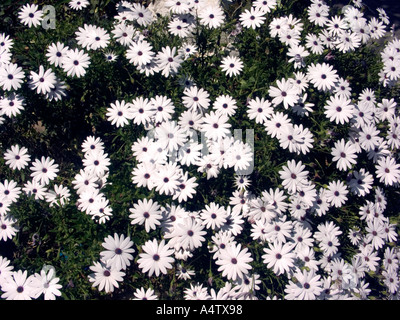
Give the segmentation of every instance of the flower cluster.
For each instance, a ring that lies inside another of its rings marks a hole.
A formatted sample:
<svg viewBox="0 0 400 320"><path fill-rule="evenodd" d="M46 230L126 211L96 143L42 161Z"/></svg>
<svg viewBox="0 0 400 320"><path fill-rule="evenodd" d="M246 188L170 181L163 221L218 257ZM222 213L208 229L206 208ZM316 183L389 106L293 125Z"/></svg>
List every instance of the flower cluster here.
<svg viewBox="0 0 400 320"><path fill-rule="evenodd" d="M21 144L4 142L4 166L13 177L0 180L0 237L2 241L14 240L18 232L18 220L13 214L20 200L47 203L49 210L73 210L78 217L89 216L87 230L96 230L87 243L73 243L82 250L98 242L102 248L92 266L85 265L88 284L103 294L114 294L123 287L131 289L130 299L160 299L169 294L160 283L165 279L185 299L223 300L234 299L366 299L398 296L400 283L397 217L393 215L390 195L395 194L400 182L400 121L396 94L400 75L400 41L395 37L383 44L376 58L374 87L361 85L346 64L358 54L363 58L370 47L386 36L389 19L383 9L378 10L379 18L364 16L360 0L338 13L322 0L313 0L303 12L285 14L284 5L274 0L254 0L242 8L233 1L203 0L160 0L148 5L122 0L113 7L116 13L107 23L84 22L66 39L50 39L40 62L30 70L13 55L15 40L5 33L0 34L0 125L16 122L30 116L31 95L50 105L57 103L69 105L69 93L85 79L96 76L100 67L115 68L128 77L115 80L134 83L132 92L115 91L84 117L94 121L76 151L82 161L67 173L67 167L48 156L34 156ZM28 277L28 270L13 271L10 260L0 255L0 290L4 299L54 299L61 295L59 282L66 281L67 275L55 276L55 268L46 266ZM25 4L19 11L18 19L25 29L39 29L44 12L35 4ZM72 17L87 9L90 1L74 0L67 4ZM280 66L266 65L269 47L279 53ZM245 141L236 133L238 127L250 129ZM121 179L124 165L128 166L129 179ZM71 103L78 109L84 96ZM121 155L123 148L129 149L127 157ZM372 278L381 289L369 285ZM130 278L141 282L126 285ZM266 289L272 282L277 291ZM221 188L220 196L214 186Z"/></svg>

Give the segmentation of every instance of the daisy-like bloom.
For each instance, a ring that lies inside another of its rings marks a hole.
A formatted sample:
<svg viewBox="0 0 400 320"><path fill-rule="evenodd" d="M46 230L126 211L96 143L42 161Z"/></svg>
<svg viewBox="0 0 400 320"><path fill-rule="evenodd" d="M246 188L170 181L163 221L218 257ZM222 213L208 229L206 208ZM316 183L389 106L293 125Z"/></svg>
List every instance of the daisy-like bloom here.
<svg viewBox="0 0 400 320"><path fill-rule="evenodd" d="M160 193L160 194L173 195L178 187L180 178L181 178L181 173L179 165L175 162L169 162L164 164L160 164L156 169L154 176L154 182L156 191Z"/></svg>
<svg viewBox="0 0 400 320"><path fill-rule="evenodd" d="M376 251L382 248L385 244L385 239L386 233L385 235L384 227L385 227L381 221L377 219L367 220L367 225L365 229L366 233L365 242L372 245Z"/></svg>
<svg viewBox="0 0 400 320"><path fill-rule="evenodd" d="M197 86L193 86L185 89L183 93L182 101L186 108L187 108L191 111L202 111L208 108L210 104L209 93L205 90L202 88L198 88Z"/></svg>
<svg viewBox="0 0 400 320"><path fill-rule="evenodd" d="M155 135L156 141L160 144L161 148L168 150L170 152L175 152L185 144L187 140L187 134L186 130L182 129L175 121L165 121L160 124L155 130Z"/></svg>
<svg viewBox="0 0 400 320"><path fill-rule="evenodd" d="M227 216L227 212L224 207L212 201L209 205L205 205L205 208L200 212L200 216L203 221L203 225L214 230L219 228L226 222Z"/></svg>
<svg viewBox="0 0 400 320"><path fill-rule="evenodd" d="M83 28L79 26L79 30L75 33L78 44L87 49L96 50L100 48L106 48L110 41L110 36L104 28L98 27L94 25L89 25L85 24Z"/></svg>
<svg viewBox="0 0 400 320"><path fill-rule="evenodd" d="M247 8L245 11L241 13L239 17L239 21L240 21L242 26L246 28L250 28L255 29L259 27L266 21L265 12L257 7L252 6L249 11Z"/></svg>
<svg viewBox="0 0 400 320"><path fill-rule="evenodd" d="M116 25L115 25L114 29L111 30L113 37L116 41L124 46L128 47L137 41L138 42L142 41L141 37L138 37L138 32L132 25L124 23L120 23Z"/></svg>
<svg viewBox="0 0 400 320"><path fill-rule="evenodd" d="M397 104L393 98L389 99L382 99L382 101L377 104L376 115L381 121L385 121L386 120L390 121L395 115L395 111L397 106Z"/></svg>
<svg viewBox="0 0 400 320"><path fill-rule="evenodd" d="M285 300L315 300L321 293L323 289L320 275L316 274L314 270L309 271L305 270L297 269L293 276L298 281L294 282L291 279L285 288Z"/></svg>
<svg viewBox="0 0 400 320"><path fill-rule="evenodd" d="M294 105L298 100L299 91L298 87L294 86L292 81L288 79L282 79L276 81L276 87L271 85L269 88L268 92L272 99L272 104L277 106L283 103L285 109L287 109L294 106Z"/></svg>
<svg viewBox="0 0 400 320"><path fill-rule="evenodd" d="M127 102L126 104L124 100L120 101L116 101L110 105L110 106L107 110L106 117L107 115L107 120L111 122L111 124L116 126L117 128L119 127L123 127L129 123L129 122L133 117L133 115L131 111L131 104Z"/></svg>
<svg viewBox="0 0 400 320"><path fill-rule="evenodd" d="M337 41L336 48L341 52L346 53L350 51L353 51L361 45L361 38L358 34L348 31L342 31L339 35Z"/></svg>
<svg viewBox="0 0 400 320"><path fill-rule="evenodd" d="M210 296L207 291L207 287L204 287L203 284L194 284L190 283L190 288L185 289L184 292L184 299L187 300L210 300Z"/></svg>
<svg viewBox="0 0 400 320"><path fill-rule="evenodd" d="M150 24L154 19L152 11L143 5L139 3L133 3L132 6L132 11L131 15L133 20L139 25L144 27Z"/></svg>
<svg viewBox="0 0 400 320"><path fill-rule="evenodd" d="M102 150L98 150L100 151L94 152L86 153L83 160L83 164L85 168L86 169L91 173L97 176L98 177L103 177L106 172L108 171L108 167L111 163L107 153L106 153Z"/></svg>
<svg viewBox="0 0 400 320"><path fill-rule="evenodd" d="M88 0L71 0L70 2L69 0L68 6L74 10L81 10L87 7L90 3Z"/></svg>
<svg viewBox="0 0 400 320"><path fill-rule="evenodd" d="M153 118L155 123L160 123L162 122L171 120L173 114L175 110L175 107L171 99L166 96L160 95L156 95L158 96L153 97L150 99L150 103L152 106L153 114Z"/></svg>
<svg viewBox="0 0 400 320"><path fill-rule="evenodd" d="M16 116L20 114L23 109L24 111L25 101L25 100L23 96L19 94L11 93L10 94L6 96L2 99L0 97L0 115L5 115L11 118Z"/></svg>
<svg viewBox="0 0 400 320"><path fill-rule="evenodd" d="M76 49L69 49L66 54L62 61L62 67L64 71L69 76L75 76L79 78L86 74L86 70L89 66L91 62L89 55L82 50Z"/></svg>
<svg viewBox="0 0 400 320"><path fill-rule="evenodd" d="M348 25L344 18L341 17L336 15L332 17L327 21L326 26L329 32L333 35L338 35L344 30L348 29L349 26Z"/></svg>
<svg viewBox="0 0 400 320"><path fill-rule="evenodd" d="M308 67L307 72L310 81L318 90L323 91L328 91L334 89L336 83L339 79L337 72L332 66L324 62L322 64L320 63L315 64L313 63Z"/></svg>
<svg viewBox="0 0 400 320"><path fill-rule="evenodd" d="M104 239L102 246L107 250L100 252L101 259L107 264L107 267L113 267L117 270L124 270L130 266L131 261L133 258L132 254L135 250L133 248L133 243L129 237L125 237L123 234L119 235L115 232L114 237L110 235Z"/></svg>
<svg viewBox="0 0 400 320"><path fill-rule="evenodd" d="M35 273L31 278L30 287L31 285L32 294L37 300L42 294L45 300L56 300L56 296L61 296L61 291L62 285L58 283L60 279L56 277L54 267L47 270L43 269L39 273Z"/></svg>
<svg viewBox="0 0 400 320"><path fill-rule="evenodd" d="M151 117L153 113L152 109L152 105L149 99L141 96L134 99L131 104L131 110L133 122L138 125L142 125L145 126L151 121Z"/></svg>
<svg viewBox="0 0 400 320"><path fill-rule="evenodd" d="M237 279L247 275L252 268L250 264L253 260L250 253L247 248L242 249L241 244L236 244L232 243L227 247L220 251L218 258L215 263L219 266L218 271L222 271L222 276L230 280L236 281Z"/></svg>
<svg viewBox="0 0 400 320"><path fill-rule="evenodd" d="M3 64L0 68L0 84L3 89L4 90L9 91L13 89L16 90L20 88L24 79L25 75L21 67L20 68L17 64L11 63L7 64Z"/></svg>
<svg viewBox="0 0 400 320"><path fill-rule="evenodd" d="M14 43L14 40L9 37L11 36L4 34L6 33L0 33L0 51L3 49L9 53Z"/></svg>
<svg viewBox="0 0 400 320"><path fill-rule="evenodd" d="M368 152L373 150L381 144L381 139L379 136L380 132L374 123L370 123L372 124L362 126L360 131L359 134L359 141L361 148Z"/></svg>
<svg viewBox="0 0 400 320"><path fill-rule="evenodd" d="M290 193L294 193L301 189L301 186L306 184L308 179L307 178L309 172L305 170L305 165L301 161L297 162L294 159L287 162L287 165L283 166L281 171L279 171L280 177L283 181L282 183L284 188L290 192Z"/></svg>
<svg viewBox="0 0 400 320"><path fill-rule="evenodd" d="M189 24L182 21L181 19L177 18L172 18L168 24L168 32L173 35L178 37L183 38L187 37L190 33Z"/></svg>
<svg viewBox="0 0 400 320"><path fill-rule="evenodd" d="M243 68L243 63L239 57L237 57L230 55L232 56L224 57L221 62L221 66L222 71L224 71L226 75L230 77L239 75Z"/></svg>
<svg viewBox="0 0 400 320"><path fill-rule="evenodd" d="M395 250L396 249L387 247L384 252L384 256L383 265L386 270L390 272L397 272L399 268L399 260L395 252ZM1 266L1 262L0 264Z"/></svg>
<svg viewBox="0 0 400 320"><path fill-rule="evenodd" d="M363 168L362 168L358 171L354 171L353 173L353 177L348 184L352 193L356 194L356 195L364 197L365 195L370 193L374 180L373 176Z"/></svg>
<svg viewBox="0 0 400 320"><path fill-rule="evenodd" d="M329 8L326 4L318 3L313 3L308 7L307 11L308 15L308 20L314 24L321 27L325 26L329 18Z"/></svg>
<svg viewBox="0 0 400 320"><path fill-rule="evenodd" d="M47 49L46 55L47 59L48 62L56 67L61 66L62 66L62 61L69 49L70 48L64 45L64 44L60 42L55 42L57 43L52 43Z"/></svg>
<svg viewBox="0 0 400 320"><path fill-rule="evenodd" d="M332 149L331 155L332 153L333 159L332 160L336 162L336 167L341 171L345 171L351 168L353 164L357 164L357 151L354 145L351 141L345 141L344 139L340 139L342 140L337 141Z"/></svg>
<svg viewBox="0 0 400 320"><path fill-rule="evenodd" d="M0 46L0 67L2 67L2 66L10 63L12 55L10 51L6 50L6 48Z"/></svg>
<svg viewBox="0 0 400 320"><path fill-rule="evenodd" d="M40 160L39 159L35 159L30 168L32 172L30 176L36 181L41 183L41 185L45 186L49 184L51 180L54 180L57 176L58 171L59 173L59 168L58 164L56 164L54 160L48 157L46 157L42 156Z"/></svg>
<svg viewBox="0 0 400 320"><path fill-rule="evenodd" d="M19 145L14 145L9 149L8 149L4 155L4 159L6 160L6 163L11 169L16 170L20 170L24 168L28 165L28 163L30 160L30 154L29 156L28 151L29 150L24 147L20 147Z"/></svg>
<svg viewBox="0 0 400 320"><path fill-rule="evenodd" d="M189 269L185 267L181 264L178 264L177 267L178 271L177 269L176 276L179 278L177 279L182 279L186 280L191 279L191 277L195 275L195 273L194 271Z"/></svg>
<svg viewBox="0 0 400 320"><path fill-rule="evenodd" d="M52 88L54 88L56 81L56 76L52 70L53 69L47 69L46 71L42 65L39 68L39 72L37 73L33 71L31 71L30 76L30 81L29 85L32 90L36 90L37 93L40 93L45 94L51 91Z"/></svg>
<svg viewBox="0 0 400 320"><path fill-rule="evenodd" d="M307 33L305 47L310 50L313 54L320 55L323 53L324 47L323 40L319 38L316 34L310 33L308 35Z"/></svg>
<svg viewBox="0 0 400 320"><path fill-rule="evenodd" d="M271 117L273 113L273 109L271 105L271 102L263 98L256 97L256 98L250 100L247 107L247 112L249 119L253 120L257 123L263 124L267 122L267 120Z"/></svg>
<svg viewBox="0 0 400 320"><path fill-rule="evenodd" d="M230 132L229 128L232 126L228 122L229 118L225 115L212 111L206 114L203 118L203 122L200 131L204 133L207 138L212 140L217 141L226 137Z"/></svg>
<svg viewBox="0 0 400 320"><path fill-rule="evenodd" d="M69 200L71 195L69 189L66 187L62 185L54 185L54 189L47 192L45 196L46 200L49 204L50 207L53 207L55 205L60 206L64 206Z"/></svg>
<svg viewBox="0 0 400 320"><path fill-rule="evenodd" d="M119 288L119 283L117 282L122 282L126 273L118 269L113 265L109 266L103 261L95 262L88 268L94 272L89 275L89 280L92 284L93 287L98 287L99 292L104 290L107 294L113 292L115 288Z"/></svg>
<svg viewBox="0 0 400 320"><path fill-rule="evenodd" d="M7 258L0 256L0 283L5 283L9 277L12 277L14 270L13 272L14 267L11 265L10 264L10 260L7 259Z"/></svg>
<svg viewBox="0 0 400 320"><path fill-rule="evenodd" d="M53 100L58 101L60 100L67 95L66 91L67 87L64 81L61 81L58 79L57 78L53 88L45 95L47 100L51 101Z"/></svg>
<svg viewBox="0 0 400 320"><path fill-rule="evenodd" d="M221 113L229 117L234 115L236 112L237 106L237 102L234 98L229 95L219 95L215 100L213 104L213 108L214 108L216 112Z"/></svg>
<svg viewBox="0 0 400 320"><path fill-rule="evenodd" d="M275 112L271 115L271 119L267 119L267 120L264 124L266 128L265 129L269 135L273 138L278 137L284 132L286 131L287 127L288 127L292 126L291 121L288 117L288 115L283 113L284 112Z"/></svg>
<svg viewBox="0 0 400 320"><path fill-rule="evenodd" d="M400 178L400 164L398 164L394 158L390 156L385 156L387 157L382 158L377 161L376 168L376 177L380 179L378 180L386 185L388 185L392 186L394 184L398 183Z"/></svg>
<svg viewBox="0 0 400 320"><path fill-rule="evenodd" d="M142 247L142 253L139 254L139 258L137 262L139 264L139 268L145 273L147 272L150 278L154 273L157 277L161 274L167 274L167 269L171 269L175 260L172 256L175 250L165 243L164 238L159 244L156 239L152 240L148 240Z"/></svg>
<svg viewBox="0 0 400 320"><path fill-rule="evenodd" d="M97 138L93 136L88 136L83 142L81 146L82 148L82 152L86 153L84 154L91 152L95 152L99 151L104 150L104 145L101 139L98 136Z"/></svg>
<svg viewBox="0 0 400 320"><path fill-rule="evenodd" d="M117 60L118 56L117 54L116 54L112 51L108 51L104 53L104 57L106 61L112 63L110 62L115 62Z"/></svg>
<svg viewBox="0 0 400 320"><path fill-rule="evenodd" d="M339 181L333 181L329 183L328 188L326 192L327 200L334 206L339 208L348 200L347 196L348 192L347 188L343 182L338 180Z"/></svg>
<svg viewBox="0 0 400 320"><path fill-rule="evenodd" d="M186 200L189 198L193 198L193 196L196 192L196 188L199 184L195 182L197 177L193 177L189 178L188 173L189 172L186 172L180 177L178 187L175 191L175 193L173 196L173 200L178 200L178 202L188 201Z"/></svg>
<svg viewBox="0 0 400 320"><path fill-rule="evenodd" d="M19 230L14 226L17 222L17 220L10 216L0 216L0 239L4 241L6 241L13 238Z"/></svg>
<svg viewBox="0 0 400 320"><path fill-rule="evenodd" d="M173 247L177 250L181 249L186 250L192 251L197 248L201 246L205 240L204 236L207 233L204 229L203 220L190 217L187 217L177 224L175 228L171 234L165 235L165 238L170 239L168 243L170 247Z"/></svg>
<svg viewBox="0 0 400 320"><path fill-rule="evenodd" d="M252 164L254 161L254 153L253 149L250 145L239 140L234 140L232 145L227 151L225 156L226 166L234 168L236 174L240 175L244 175L248 174L251 169Z"/></svg>
<svg viewBox="0 0 400 320"><path fill-rule="evenodd" d="M264 248L263 250L265 253L262 257L263 261L267 266L268 268L273 269L274 273L278 276L285 273L289 273L291 268L294 267L294 260L296 256L295 252L293 250L293 245L289 242L284 243L274 240L274 243L269 243L268 248Z"/></svg>
<svg viewBox="0 0 400 320"><path fill-rule="evenodd" d="M199 19L201 24L209 28L217 28L221 26L224 22L225 19L224 12L220 6L218 5L212 5L208 6L204 6L200 11L198 14Z"/></svg>
<svg viewBox="0 0 400 320"><path fill-rule="evenodd" d="M287 55L290 57L289 62L294 64L294 68L296 69L301 68L306 66L304 60L308 55L309 57L309 52L301 45L291 45L288 50Z"/></svg>
<svg viewBox="0 0 400 320"><path fill-rule="evenodd" d="M339 79L334 89L333 88L333 93L339 95L339 96L343 96L348 99L351 97L351 89L349 81L340 77L339 78Z"/></svg>
<svg viewBox="0 0 400 320"><path fill-rule="evenodd" d="M34 294L30 285L32 275L28 277L28 271L17 270L19 271L12 271L11 275L7 279L7 281L3 282L1 288L3 293L1 297L7 300L32 300Z"/></svg>
<svg viewBox="0 0 400 320"><path fill-rule="evenodd" d="M277 5L277 1L275 0L255 0L252 2L252 6L261 10L265 13L268 13L275 9Z"/></svg>
<svg viewBox="0 0 400 320"><path fill-rule="evenodd" d="M167 46L161 49L157 54L155 58L157 63L158 68L161 70L161 74L166 77L177 74L179 68L184 60L182 55L178 52L176 47L171 48Z"/></svg>
<svg viewBox="0 0 400 320"><path fill-rule="evenodd" d="M141 41L132 42L126 52L126 58L130 60L128 61L136 66L147 65L145 64L150 63L155 55L156 54L152 51L153 49L152 45L147 41L145 40L139 40Z"/></svg>
<svg viewBox="0 0 400 320"><path fill-rule="evenodd" d="M47 192L47 188L44 186L40 184L41 183L37 181L33 179L34 180L29 181L24 184L23 190L26 194L28 196L34 196L35 200L44 200Z"/></svg>
<svg viewBox="0 0 400 320"><path fill-rule="evenodd" d="M190 12L191 6L190 2L188 2L177 0L166 0L165 3L166 8L172 13L177 14L185 14Z"/></svg>
<svg viewBox="0 0 400 320"><path fill-rule="evenodd" d="M350 99L336 94L331 96L324 107L325 111L324 112L327 117L331 122L335 122L337 124L341 124L348 123L352 119L354 111L354 107Z"/></svg>
<svg viewBox="0 0 400 320"><path fill-rule="evenodd" d="M134 204L134 207L129 209L130 213L129 218L132 219L131 224L137 224L141 225L144 224L146 232L148 233L152 230L154 230L161 224L162 214L158 202L153 202L153 200L144 198L143 200L139 199L137 203Z"/></svg>
<svg viewBox="0 0 400 320"><path fill-rule="evenodd" d="M386 27L383 22L378 19L374 17L372 17L369 21L368 25L370 29L370 35L372 39L379 39L383 37L385 35L386 31Z"/></svg>
<svg viewBox="0 0 400 320"><path fill-rule="evenodd" d="M185 43L180 47L179 52L180 54L184 56L184 60L186 60L198 51L198 49L196 45L191 43Z"/></svg>
<svg viewBox="0 0 400 320"><path fill-rule="evenodd" d="M35 27L40 25L42 20L43 20L43 11L39 9L38 5L34 4L26 4L20 9L18 13L18 17L23 24L28 26L30 29L33 25Z"/></svg>
<svg viewBox="0 0 400 320"><path fill-rule="evenodd" d="M134 293L135 298L132 298L132 300L158 300L158 296L154 294L154 290L152 288L148 288L146 291L145 288L141 287L142 288L137 288Z"/></svg>
<svg viewBox="0 0 400 320"><path fill-rule="evenodd" d="M15 181L11 180L10 181L6 179L4 182L0 182L0 195L2 198L4 200L12 202L17 202L18 199L21 192L21 188L19 187Z"/></svg>

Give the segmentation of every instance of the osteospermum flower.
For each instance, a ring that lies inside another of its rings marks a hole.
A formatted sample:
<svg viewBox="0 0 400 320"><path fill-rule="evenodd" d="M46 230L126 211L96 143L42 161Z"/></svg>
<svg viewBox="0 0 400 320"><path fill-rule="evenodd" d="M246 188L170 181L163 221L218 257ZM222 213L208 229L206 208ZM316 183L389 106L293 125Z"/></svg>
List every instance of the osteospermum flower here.
<svg viewBox="0 0 400 320"><path fill-rule="evenodd" d="M165 240L161 240L159 244L156 239L148 240L142 247L142 253L139 254L139 258L137 262L141 270L145 273L147 272L149 277L153 275L158 276L161 274L166 274L168 269L173 267L172 263L176 260L172 256L174 252L174 249L170 248L168 244L165 243Z"/></svg>
<svg viewBox="0 0 400 320"><path fill-rule="evenodd" d="M10 277L8 277L8 281L2 282L2 291L3 293L1 297L7 300L32 300L33 296L32 288L30 286L31 277L29 276L27 271L17 270L19 271L13 271Z"/></svg>
<svg viewBox="0 0 400 320"><path fill-rule="evenodd" d="M30 169L32 170L31 176L33 179L39 182L43 185L47 185L50 181L55 179L59 170L59 168L58 164L56 164L54 160L48 157L46 157L42 156L40 160L39 159L35 159Z"/></svg>
<svg viewBox="0 0 400 320"><path fill-rule="evenodd" d="M333 181L329 183L328 188L326 192L327 199L332 205L336 207L340 207L346 202L348 198L347 197L348 192L347 188L343 182L341 181Z"/></svg>
<svg viewBox="0 0 400 320"><path fill-rule="evenodd" d="M309 77L309 81L319 90L323 91L327 91L335 88L335 84L339 79L337 72L332 66L324 62L323 64L319 63L315 64L313 63L307 68L307 73Z"/></svg>
<svg viewBox="0 0 400 320"><path fill-rule="evenodd" d="M16 90L20 88L24 79L25 75L21 67L20 68L17 64L11 63L7 64L3 64L0 68L0 84L3 89L9 91L13 89Z"/></svg>
<svg viewBox="0 0 400 320"><path fill-rule="evenodd" d="M265 253L262 257L263 261L267 266L269 268L273 269L274 273L277 275L288 273L294 265L294 260L296 256L295 252L293 250L293 246L290 242L282 243L276 240L275 239L273 243L269 243L268 248L264 248L263 250Z"/></svg>
<svg viewBox="0 0 400 320"><path fill-rule="evenodd" d="M226 75L230 77L234 76L239 75L243 68L243 63L240 58L233 56L229 56L222 59L221 66L222 71L224 71Z"/></svg>
<svg viewBox="0 0 400 320"><path fill-rule="evenodd" d="M232 280L234 281L248 274L252 268L250 264L253 260L250 253L247 248L242 249L241 244L236 244L232 243L219 253L218 259L215 263L219 266L218 271L222 271L222 276L226 276L228 280Z"/></svg>
<svg viewBox="0 0 400 320"><path fill-rule="evenodd" d="M62 61L62 69L66 72L68 76L75 76L79 78L86 74L86 70L91 63L89 55L82 50L76 49L69 49Z"/></svg>
<svg viewBox="0 0 400 320"><path fill-rule="evenodd" d="M19 94L17 94L13 92L6 96L2 99L0 99L0 115L5 115L11 118L16 116L20 114L23 109L24 111L25 101L25 100L23 96Z"/></svg>
<svg viewBox="0 0 400 320"><path fill-rule="evenodd" d="M88 268L94 272L89 275L89 280L92 284L93 287L98 287L99 292L104 290L107 294L113 292L115 288L119 288L119 282L123 281L123 277L125 276L125 272L121 271L112 265L112 266L108 267L104 262L100 261L99 262L94 262L94 264Z"/></svg>
<svg viewBox="0 0 400 320"><path fill-rule="evenodd" d="M345 141L343 138L335 143L334 148L333 148L331 153L333 157L333 159L332 160L336 162L336 166L339 170L344 171L350 169L352 165L357 163L356 158L357 160L357 150L354 145L351 141Z"/></svg>
<svg viewBox="0 0 400 320"><path fill-rule="evenodd" d="M255 29L259 27L264 23L266 19L265 15L265 11L260 9L260 8L252 6L249 11L247 8L243 13L241 13L239 17L239 21L240 21L242 26L246 28L250 28Z"/></svg>
<svg viewBox="0 0 400 320"><path fill-rule="evenodd" d="M107 110L106 117L107 115L107 120L111 122L111 124L116 126L117 128L119 127L123 127L128 124L131 119L133 118L133 114L131 110L131 104L127 102L126 104L124 100L120 101L116 101L110 105L110 106Z"/></svg>
<svg viewBox="0 0 400 320"><path fill-rule="evenodd" d="M18 14L18 16L20 20L23 24L28 26L29 28L33 26L35 27L41 24L41 22L43 19L43 11L39 9L38 5L36 4L25 4L20 10Z"/></svg>
<svg viewBox="0 0 400 320"><path fill-rule="evenodd" d="M381 159L379 159L376 165L376 175L378 179L386 185L390 185L390 186L399 182L400 176L400 166L393 157L388 156Z"/></svg>
<svg viewBox="0 0 400 320"><path fill-rule="evenodd" d="M201 24L204 25L209 28L217 28L221 26L224 22L225 17L223 11L221 7L217 5L212 5L210 6L204 6L204 7L198 14L200 21Z"/></svg>
<svg viewBox="0 0 400 320"><path fill-rule="evenodd" d="M53 69L47 69L46 71L42 65L39 68L38 74L37 72L31 71L30 76L30 87L32 90L36 90L37 93L40 93L45 94L50 92L55 86L56 80L57 82L56 76L52 70Z"/></svg>
<svg viewBox="0 0 400 320"><path fill-rule="evenodd" d="M131 224L137 224L141 225L144 224L146 232L148 233L152 230L155 230L161 223L162 216L159 204L151 199L146 199L141 200L140 198L137 203L134 204L134 207L128 210L132 213L128 216L131 220Z"/></svg>
<svg viewBox="0 0 400 320"><path fill-rule="evenodd" d="M47 49L46 56L49 63L55 65L53 66L57 67L62 65L62 61L64 57L67 53L69 49L69 48L62 43L60 42L55 42L57 43L52 43Z"/></svg>
<svg viewBox="0 0 400 320"><path fill-rule="evenodd" d="M70 2L69 0L68 6L74 10L81 10L87 7L90 3L88 0L71 0Z"/></svg>
<svg viewBox="0 0 400 320"><path fill-rule="evenodd" d="M125 237L123 234L119 235L115 232L114 236L109 235L104 240L102 246L107 250L100 252L101 259L106 263L108 267L113 266L117 270L125 270L129 265L130 267L130 262L133 258L132 254L135 250L133 248L133 243L129 237Z"/></svg>
<svg viewBox="0 0 400 320"><path fill-rule="evenodd" d="M36 299L43 295L44 300L55 300L57 296L61 296L61 291L62 285L58 283L60 279L55 276L55 268L51 268L47 271L43 269L39 272L41 273L36 273L32 276L31 280L30 285L33 295Z"/></svg>

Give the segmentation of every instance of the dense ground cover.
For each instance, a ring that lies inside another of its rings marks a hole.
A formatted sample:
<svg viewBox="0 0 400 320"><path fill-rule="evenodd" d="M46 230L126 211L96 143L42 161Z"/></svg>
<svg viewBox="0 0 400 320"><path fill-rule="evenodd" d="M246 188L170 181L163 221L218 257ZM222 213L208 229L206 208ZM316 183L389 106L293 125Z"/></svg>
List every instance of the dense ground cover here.
<svg viewBox="0 0 400 320"><path fill-rule="evenodd" d="M398 219L400 167L398 153L400 142L398 108L400 65L400 41L391 36L390 21L383 9L376 12L376 18L364 18L361 0L339 10L324 1L142 1L3 1L0 7L2 22L0 33L0 178L0 237L0 288L3 299L192 299L390 299L398 296Z"/></svg>

